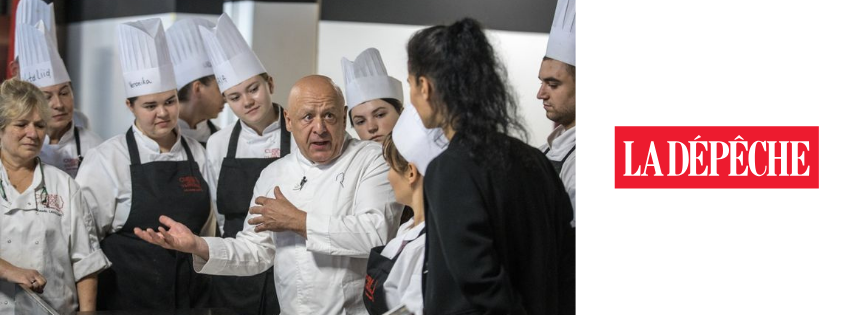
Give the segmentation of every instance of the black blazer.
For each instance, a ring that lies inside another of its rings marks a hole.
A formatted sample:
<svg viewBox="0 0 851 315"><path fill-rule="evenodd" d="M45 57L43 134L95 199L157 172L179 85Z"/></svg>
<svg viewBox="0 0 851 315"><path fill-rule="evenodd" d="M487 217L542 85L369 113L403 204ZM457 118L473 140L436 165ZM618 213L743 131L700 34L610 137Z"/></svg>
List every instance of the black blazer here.
<svg viewBox="0 0 851 315"><path fill-rule="evenodd" d="M456 135L444 152L430 163L427 169L424 188L427 206L426 217L426 263L424 269L424 306L426 314L575 314L575 234L570 225L573 213L569 198L550 161L538 150L516 139L503 136L509 144L497 153L507 159L508 164L499 167L475 161L470 155L470 151Z"/></svg>

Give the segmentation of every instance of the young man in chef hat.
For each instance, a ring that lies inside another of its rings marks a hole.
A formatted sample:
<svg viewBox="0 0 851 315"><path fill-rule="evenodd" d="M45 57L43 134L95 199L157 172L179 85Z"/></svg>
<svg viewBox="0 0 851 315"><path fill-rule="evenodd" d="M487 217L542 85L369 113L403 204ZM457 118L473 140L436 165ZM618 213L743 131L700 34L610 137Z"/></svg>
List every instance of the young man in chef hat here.
<svg viewBox="0 0 851 315"><path fill-rule="evenodd" d="M180 114L179 125L183 134L200 142L205 146L209 136L220 129L210 121L217 117L224 107L224 102L213 72L212 65L204 47L198 28L200 26L211 28L215 27L215 23L199 18L185 18L174 23L166 32L170 54L174 67L176 83L178 88L178 100L180 104Z"/></svg>
<svg viewBox="0 0 851 315"><path fill-rule="evenodd" d="M559 0L557 6L549 38L546 55L542 62L539 73L541 86L536 97L542 100L547 117L558 125L547 138L547 143L540 148L553 164L561 179L570 198L574 211L576 207L575 170L576 153L575 149L576 137L575 118L576 114L575 103L575 7L576 0ZM575 218L571 225L575 227Z"/></svg>

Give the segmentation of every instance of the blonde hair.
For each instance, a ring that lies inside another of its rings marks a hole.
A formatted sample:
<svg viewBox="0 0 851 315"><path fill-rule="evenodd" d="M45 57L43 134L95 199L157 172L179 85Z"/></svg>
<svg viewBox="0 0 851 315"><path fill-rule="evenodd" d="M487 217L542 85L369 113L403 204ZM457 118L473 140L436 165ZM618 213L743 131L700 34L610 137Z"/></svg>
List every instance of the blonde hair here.
<svg viewBox="0 0 851 315"><path fill-rule="evenodd" d="M15 78L4 81L0 86L0 130L4 130L12 121L29 114L34 110L37 111L46 124L51 118L49 105L42 91L34 85L28 82Z"/></svg>
<svg viewBox="0 0 851 315"><path fill-rule="evenodd" d="M400 153L396 147L392 137L392 131L386 137L383 143L383 155L386 161L390 168L400 174L404 173L409 167L409 163Z"/></svg>

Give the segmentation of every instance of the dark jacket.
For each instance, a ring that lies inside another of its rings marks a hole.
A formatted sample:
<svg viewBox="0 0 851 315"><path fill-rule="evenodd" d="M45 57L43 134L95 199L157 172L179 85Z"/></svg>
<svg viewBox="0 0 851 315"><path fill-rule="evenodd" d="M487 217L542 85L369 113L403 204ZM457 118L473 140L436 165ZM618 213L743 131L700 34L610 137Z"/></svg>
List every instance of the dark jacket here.
<svg viewBox="0 0 851 315"><path fill-rule="evenodd" d="M504 136L508 145L494 154L504 157L508 164L497 165L475 160L470 156L470 151L456 134L446 151L429 163L425 179L427 245L424 281L424 305L426 314L575 314L575 233L570 224L573 214L569 198L551 164L540 151L518 140Z"/></svg>

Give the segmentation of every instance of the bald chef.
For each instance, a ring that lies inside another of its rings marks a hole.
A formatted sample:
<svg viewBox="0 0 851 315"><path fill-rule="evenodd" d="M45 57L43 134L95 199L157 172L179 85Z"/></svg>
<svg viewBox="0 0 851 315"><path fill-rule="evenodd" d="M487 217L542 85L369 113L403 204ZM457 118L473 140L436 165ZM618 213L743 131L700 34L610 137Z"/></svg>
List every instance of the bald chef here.
<svg viewBox="0 0 851 315"><path fill-rule="evenodd" d="M263 171L254 188L256 206L252 207L243 230L233 239L197 237L182 224L164 216L159 221L167 227L159 231L135 229L136 236L160 246L193 254L196 272L224 275L255 275L274 265L280 309L283 314L367 314L361 298L367 257L372 247L383 245L393 236L401 209L387 180L388 167L381 154L381 146L375 142L350 139L345 130L346 109L340 89L327 77L314 75L300 79L292 88L285 113L286 125L299 149L270 165Z"/></svg>

